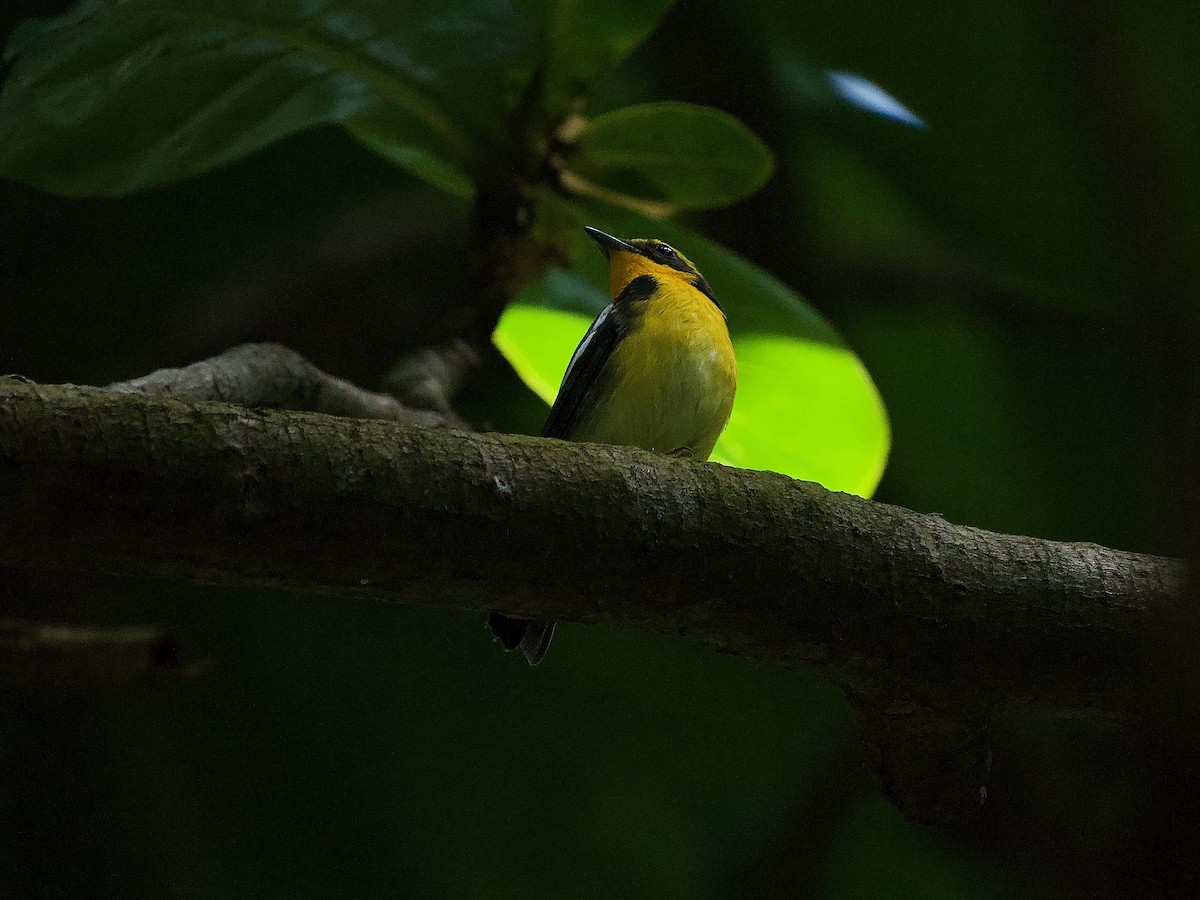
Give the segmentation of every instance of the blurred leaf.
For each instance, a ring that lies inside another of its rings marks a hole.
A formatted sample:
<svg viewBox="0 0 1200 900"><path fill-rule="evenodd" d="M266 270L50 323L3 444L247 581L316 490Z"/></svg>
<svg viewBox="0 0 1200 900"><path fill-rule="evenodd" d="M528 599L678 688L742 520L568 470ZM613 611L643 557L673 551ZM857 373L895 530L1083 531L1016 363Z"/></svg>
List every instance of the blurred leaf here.
<svg viewBox="0 0 1200 900"><path fill-rule="evenodd" d="M243 341L267 338L288 344L326 369L360 384L375 385L413 329L424 330L442 307L448 283L462 266L457 245L466 209L461 201L397 173L393 165L359 145L341 129L325 127L296 134L210 173L126 197L110 199L66 199L0 179L0 303L4 308L3 366L41 380L103 383L158 368L170 360L198 360ZM399 284L406 299L396 301Z"/></svg>
<svg viewBox="0 0 1200 900"><path fill-rule="evenodd" d="M1120 256L1114 244L1115 220L1103 188L1085 117L1076 112L1073 89L1047 9L1033 4L973 4L951 17L935 2L916 3L901 14L885 5L823 1L807 4L802 18L783 0L769 0L741 13L742 25L768 53L773 84L784 104L797 152L795 176L805 196L830 191L825 175L805 158L809 135L818 130L869 162L972 260L983 262L992 277L1050 301L1104 305L1112 297ZM928 129L908 128L845 103L832 106L814 94L813 75L827 65L861 73L918 112ZM843 197L826 196L825 206L848 202Z"/></svg>
<svg viewBox="0 0 1200 900"><path fill-rule="evenodd" d="M346 124L347 130L364 146L396 165L431 184L453 195L466 199L474 196L474 185L469 177L460 169L431 153L421 149L411 130L402 126L398 127L394 117L377 117L368 113L356 117Z"/></svg>
<svg viewBox="0 0 1200 900"><path fill-rule="evenodd" d="M483 138L499 131L506 103L527 65L530 25L506 0L467 0L450 8L432 0L393 3L382 0L289 0L249 6L231 1L182 0L166 7L155 0L85 0L62 17L25 24L9 49L16 61L0 99L0 174L66 194L118 194L190 176L244 155L299 129L357 118L359 136L417 148L424 157L438 158L446 170L469 168Z"/></svg>
<svg viewBox="0 0 1200 900"><path fill-rule="evenodd" d="M905 821L899 812L879 797L859 804L840 826L836 841L841 853L833 854L824 873L821 896L838 897L886 897L890 900L953 900L1000 898L1009 893L978 864L955 857L946 847L939 845L931 831Z"/></svg>
<svg viewBox="0 0 1200 900"><path fill-rule="evenodd" d="M71 748L83 745L117 800L87 804L74 774L52 769L46 780L62 785L36 813L50 825L65 819L84 829L104 810L129 809L78 847L46 841L24 867L50 871L49 884L76 883L97 871L43 860L102 857L100 871L109 875L115 860L160 881L164 887L119 897L392 898L729 898L731 880L819 779L853 725L853 713L837 689L811 676L715 653L695 643L629 630L564 625L542 676L533 680L493 643L477 614L438 615L379 604L302 603L270 593L233 595L216 604L197 591L182 603L172 591L168 613L192 646L211 648L223 664L192 690L120 697L101 733L62 741Z"/></svg>
<svg viewBox="0 0 1200 900"><path fill-rule="evenodd" d="M659 102L624 108L595 117L580 136L576 154L570 158L571 170L604 189L635 198L666 202L683 210L725 206L758 190L771 175L774 160L768 148L741 121L715 108L675 102Z"/></svg>
<svg viewBox="0 0 1200 900"><path fill-rule="evenodd" d="M802 183L797 186L808 223L807 250L833 270L857 272L865 267L911 273L944 271L958 265L960 251L949 247L950 238L937 228L896 181L885 176L865 154L852 150L828 134L814 132L804 138Z"/></svg>
<svg viewBox="0 0 1200 900"><path fill-rule="evenodd" d="M1058 540L1087 540L1147 552L1165 552L1169 548L1147 541L1154 532L1154 514L1145 500L1153 474L1145 466L1145 441L1136 437L1152 433L1155 414L1146 402L1144 366L1109 329L1056 317L1040 319L1018 332L984 312L934 296L885 303L867 296L844 317L843 325L888 398L895 448L883 485L887 502L920 510L937 510L948 519L1006 533L1035 535Z"/></svg>
<svg viewBox="0 0 1200 900"><path fill-rule="evenodd" d="M862 76L850 72L830 71L825 73L826 79L835 95L851 105L881 117L916 127L924 127L925 123L914 113L878 85Z"/></svg>
<svg viewBox="0 0 1200 900"><path fill-rule="evenodd" d="M546 55L543 65L550 93L561 107L578 93L583 84L615 66L639 45L653 30L675 0L535 0L518 0L534 21L540 25Z"/></svg>
<svg viewBox="0 0 1200 900"><path fill-rule="evenodd" d="M824 69L812 63L786 44L769 44L763 49L772 73L783 88L781 100L784 106L802 111L808 115L822 111L844 116L849 111L861 111L880 118L919 128L927 127L924 120L881 86L863 75L845 71Z"/></svg>
<svg viewBox="0 0 1200 900"><path fill-rule="evenodd" d="M818 482L831 489L870 496L881 478L890 445L889 428L882 401L862 364L818 313L778 280L729 251L673 224L639 221L627 214L592 214L592 222L622 236L658 236L681 248L702 269L727 312L739 368L738 394L730 422L711 459L736 467L771 470ZM579 272L554 271L507 310L494 335L495 343L532 390L552 404L568 360L590 322L608 301L604 260L583 235L572 241L572 259Z"/></svg>

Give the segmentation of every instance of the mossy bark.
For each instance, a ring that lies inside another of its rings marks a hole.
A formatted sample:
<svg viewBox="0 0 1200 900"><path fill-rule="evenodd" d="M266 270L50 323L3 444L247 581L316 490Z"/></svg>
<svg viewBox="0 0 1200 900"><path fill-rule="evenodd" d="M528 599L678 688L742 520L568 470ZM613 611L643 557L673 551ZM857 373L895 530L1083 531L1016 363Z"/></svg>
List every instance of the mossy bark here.
<svg viewBox="0 0 1200 900"><path fill-rule="evenodd" d="M876 740L886 785L909 816L943 821L978 805L987 768L986 722L1006 703L1037 700L1069 712L1122 709L1141 658L1141 638L1157 614L1183 595L1184 567L1177 561L1102 548L986 532L777 475L667 458L631 449L414 427L401 424L140 396L74 386L43 386L0 380L0 564L256 585L581 622L603 622L695 637L725 650L820 671L858 701Z"/></svg>

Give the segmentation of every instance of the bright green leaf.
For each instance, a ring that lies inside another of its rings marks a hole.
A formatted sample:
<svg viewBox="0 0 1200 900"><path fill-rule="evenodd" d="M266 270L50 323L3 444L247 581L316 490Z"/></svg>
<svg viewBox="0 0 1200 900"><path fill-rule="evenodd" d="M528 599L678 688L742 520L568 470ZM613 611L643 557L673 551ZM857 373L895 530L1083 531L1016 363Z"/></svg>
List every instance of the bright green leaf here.
<svg viewBox="0 0 1200 900"><path fill-rule="evenodd" d="M739 369L739 391L729 425L718 444L713 458L731 465L782 472L817 482L831 488L869 497L882 476L888 448L888 430L881 403L859 359L844 347L772 334L739 334L734 337Z"/></svg>
<svg viewBox="0 0 1200 900"><path fill-rule="evenodd" d="M739 368L739 389L731 419L712 459L738 467L772 470L819 483L831 489L870 496L881 477L889 449L889 427L882 401L862 364L818 313L778 280L729 251L673 224L638 222L624 215L595 218L596 225L626 237L660 237L679 247L702 269L727 312ZM552 402L569 358L592 318L608 302L602 257L585 238L573 241L573 259L580 271L555 270L505 312L493 339L526 383L548 402Z"/></svg>
<svg viewBox="0 0 1200 900"><path fill-rule="evenodd" d="M623 108L597 117L588 124L569 163L572 171L605 190L633 198L667 203L679 208L694 209L725 206L758 190L772 174L773 156L760 139L735 117L714 108L674 102L659 102Z"/></svg>
<svg viewBox="0 0 1200 900"><path fill-rule="evenodd" d="M591 320L583 314L517 302L507 309L493 337L494 343L530 388L548 404L552 403L557 394L562 377L574 348L581 339Z"/></svg>
<svg viewBox="0 0 1200 900"><path fill-rule="evenodd" d="M0 173L49 190L78 195L118 194L190 176L252 152L293 132L317 125L357 120L360 136L374 137L438 160L450 171L469 169L486 134L499 133L509 98L527 71L532 32L527 20L505 0L470 0L448 6L433 0L281 0L268 4L246 4L232 0L86 0L60 18L25 23L9 50L16 61L0 95Z"/></svg>

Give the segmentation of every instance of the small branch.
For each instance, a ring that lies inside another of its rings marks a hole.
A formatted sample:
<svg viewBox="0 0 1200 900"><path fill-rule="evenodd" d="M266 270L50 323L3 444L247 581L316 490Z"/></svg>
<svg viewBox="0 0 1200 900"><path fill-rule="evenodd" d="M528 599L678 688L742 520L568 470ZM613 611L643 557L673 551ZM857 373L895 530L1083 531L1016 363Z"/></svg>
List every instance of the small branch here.
<svg viewBox="0 0 1200 900"><path fill-rule="evenodd" d="M453 338L436 347L423 348L400 358L384 380L384 391L409 406L439 412L457 427L466 428L453 414L450 401L480 364L481 353L461 338Z"/></svg>
<svg viewBox="0 0 1200 900"><path fill-rule="evenodd" d="M421 409L408 406L388 394L370 392L322 371L298 353L277 343L243 344L214 357L177 369L162 369L142 377L109 385L108 390L126 393L169 396L182 400L200 401L215 400L247 406L318 412L336 416L387 420L428 427L458 424L459 420L447 409Z"/></svg>
<svg viewBox="0 0 1200 900"><path fill-rule="evenodd" d="M0 677L20 683L91 686L124 684L150 677L186 677L196 672L181 666L175 641L159 626L92 627L39 624L0 618Z"/></svg>
<svg viewBox="0 0 1200 900"><path fill-rule="evenodd" d="M1185 567L1178 561L1103 548L985 532L777 475L667 458L631 449L413 427L391 423L149 398L73 386L38 386L0 380L0 565L158 576L234 585L259 585L424 605L637 627L693 637L731 652L815 670L841 685L865 711L889 792L913 819L943 821L978 807L987 771L987 724L1005 706L1035 701L1067 714L1126 710L1144 661L1140 652L1147 628L1184 596Z"/></svg>

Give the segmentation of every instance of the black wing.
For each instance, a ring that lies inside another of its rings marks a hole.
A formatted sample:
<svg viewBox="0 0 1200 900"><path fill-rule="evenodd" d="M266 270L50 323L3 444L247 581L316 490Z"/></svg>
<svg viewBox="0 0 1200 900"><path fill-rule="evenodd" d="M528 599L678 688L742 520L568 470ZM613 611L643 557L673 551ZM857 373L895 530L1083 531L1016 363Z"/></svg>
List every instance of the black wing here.
<svg viewBox="0 0 1200 900"><path fill-rule="evenodd" d="M556 400L543 428L543 436L569 440L586 406L589 394L617 344L625 333L625 312L633 302L648 300L658 288L658 281L648 273L632 279L616 299L603 310L586 333L571 358Z"/></svg>
<svg viewBox="0 0 1200 900"><path fill-rule="evenodd" d="M564 439L568 439L580 417L586 397L622 335L615 301L604 309L586 332L569 363L556 399L543 428L542 436Z"/></svg>

